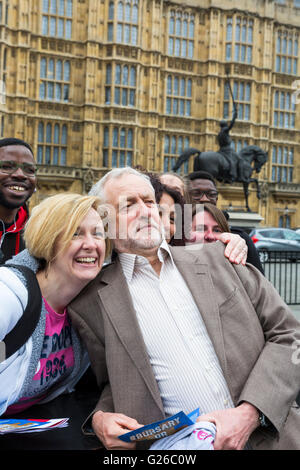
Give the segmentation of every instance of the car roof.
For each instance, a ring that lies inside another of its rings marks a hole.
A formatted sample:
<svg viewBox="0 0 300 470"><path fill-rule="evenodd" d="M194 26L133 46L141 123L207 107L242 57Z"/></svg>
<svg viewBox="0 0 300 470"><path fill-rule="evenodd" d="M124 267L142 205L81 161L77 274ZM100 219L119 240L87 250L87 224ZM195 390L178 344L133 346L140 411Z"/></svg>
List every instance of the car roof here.
<svg viewBox="0 0 300 470"><path fill-rule="evenodd" d="M294 232L294 230L287 228L270 227L263 227L265 228L260 228L255 230L259 232L264 231L271 231L269 230L276 231L287 231Z"/></svg>

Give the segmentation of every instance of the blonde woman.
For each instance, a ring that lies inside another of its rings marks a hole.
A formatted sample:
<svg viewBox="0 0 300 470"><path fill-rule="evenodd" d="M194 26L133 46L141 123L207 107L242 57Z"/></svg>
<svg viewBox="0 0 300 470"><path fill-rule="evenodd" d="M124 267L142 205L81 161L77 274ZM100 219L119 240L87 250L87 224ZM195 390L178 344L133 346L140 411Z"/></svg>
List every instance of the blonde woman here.
<svg viewBox="0 0 300 470"><path fill-rule="evenodd" d="M96 197L65 193L49 197L33 209L32 214L25 228L24 236L27 249L10 260L9 264L22 265L34 271L42 296L42 305L38 323L32 335L18 351L0 363L0 415L9 415L22 411L36 403L47 402L64 392L71 391L89 365L87 354L71 325L66 309L67 306L91 280L95 278L100 271L107 251L103 224L99 212L100 200ZM6 337L22 316L29 298L28 284L20 272L16 268L4 266L0 268L0 289L1 293L0 312L0 340Z"/></svg>

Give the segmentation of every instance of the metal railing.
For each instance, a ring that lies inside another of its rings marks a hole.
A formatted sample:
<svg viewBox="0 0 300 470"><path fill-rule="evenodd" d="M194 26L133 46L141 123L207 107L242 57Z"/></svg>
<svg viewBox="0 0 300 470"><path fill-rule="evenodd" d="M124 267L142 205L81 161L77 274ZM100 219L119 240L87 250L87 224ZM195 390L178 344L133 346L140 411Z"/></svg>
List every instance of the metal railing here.
<svg viewBox="0 0 300 470"><path fill-rule="evenodd" d="M272 283L287 305L293 305L300 304L300 252L259 251L259 254L264 270L266 278Z"/></svg>

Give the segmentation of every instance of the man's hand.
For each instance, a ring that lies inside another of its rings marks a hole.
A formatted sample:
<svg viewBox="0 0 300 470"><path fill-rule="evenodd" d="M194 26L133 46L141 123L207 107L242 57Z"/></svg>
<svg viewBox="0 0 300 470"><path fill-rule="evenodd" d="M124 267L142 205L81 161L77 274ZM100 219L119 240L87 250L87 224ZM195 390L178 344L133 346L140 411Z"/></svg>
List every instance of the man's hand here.
<svg viewBox="0 0 300 470"><path fill-rule="evenodd" d="M219 240L223 242L223 243L227 245L224 253L227 258L232 262L230 263L245 265L247 257L248 252L248 248L245 240L236 234L224 232L220 235Z"/></svg>
<svg viewBox="0 0 300 470"><path fill-rule="evenodd" d="M223 410L219 410L200 416L196 421L208 421L214 423L216 427L216 436L214 444L214 450L243 450L250 436L259 424L259 413L257 409L249 403L244 402L239 407Z"/></svg>
<svg viewBox="0 0 300 470"><path fill-rule="evenodd" d="M113 450L134 450L137 445L134 443L126 443L119 439L118 436L143 426L135 420L125 415L117 413L110 413L98 411L93 415L92 422L92 426L97 436L104 445L106 449Z"/></svg>

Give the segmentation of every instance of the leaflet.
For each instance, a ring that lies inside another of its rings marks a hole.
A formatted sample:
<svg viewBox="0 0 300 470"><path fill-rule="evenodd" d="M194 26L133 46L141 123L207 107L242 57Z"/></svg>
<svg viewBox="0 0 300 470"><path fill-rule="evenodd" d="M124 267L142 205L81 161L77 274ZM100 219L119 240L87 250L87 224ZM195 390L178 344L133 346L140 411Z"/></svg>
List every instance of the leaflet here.
<svg viewBox="0 0 300 470"><path fill-rule="evenodd" d="M44 431L57 428L68 427L68 418L63 418L61 419L4 419L0 419L0 434L13 433L18 433L37 432Z"/></svg>
<svg viewBox="0 0 300 470"><path fill-rule="evenodd" d="M163 438L171 435L186 427L194 424L197 418L200 414L199 408L186 415L183 411L181 411L174 415L163 420L151 423L135 430L122 435L118 436L122 441L127 442L134 442L148 440L154 440Z"/></svg>

